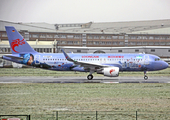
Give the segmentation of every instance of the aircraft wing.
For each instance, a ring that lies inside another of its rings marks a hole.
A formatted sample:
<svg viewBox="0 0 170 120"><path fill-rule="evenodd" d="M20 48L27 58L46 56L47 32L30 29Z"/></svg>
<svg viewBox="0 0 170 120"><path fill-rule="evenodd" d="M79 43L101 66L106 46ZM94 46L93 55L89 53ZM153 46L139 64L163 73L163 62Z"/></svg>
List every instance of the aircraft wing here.
<svg viewBox="0 0 170 120"><path fill-rule="evenodd" d="M65 58L69 61L73 62L75 65L79 65L85 68L86 69L98 69L106 67L111 67L109 65L105 65L94 63L86 62L82 61L78 61L74 60L71 58L69 56L63 49L61 50L65 56Z"/></svg>

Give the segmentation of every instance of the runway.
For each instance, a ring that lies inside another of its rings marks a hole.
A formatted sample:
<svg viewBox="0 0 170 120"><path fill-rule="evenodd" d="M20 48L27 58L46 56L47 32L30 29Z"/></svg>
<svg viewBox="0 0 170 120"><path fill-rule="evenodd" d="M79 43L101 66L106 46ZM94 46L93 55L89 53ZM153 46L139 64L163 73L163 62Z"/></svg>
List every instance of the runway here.
<svg viewBox="0 0 170 120"><path fill-rule="evenodd" d="M0 83L170 83L170 81L169 77L149 77L149 79L148 80L144 80L143 77L116 77L112 78L106 77L94 77L94 79L92 80L87 80L86 77L52 77L54 76L46 77L37 77L35 76L31 77L23 76L21 77L0 77Z"/></svg>

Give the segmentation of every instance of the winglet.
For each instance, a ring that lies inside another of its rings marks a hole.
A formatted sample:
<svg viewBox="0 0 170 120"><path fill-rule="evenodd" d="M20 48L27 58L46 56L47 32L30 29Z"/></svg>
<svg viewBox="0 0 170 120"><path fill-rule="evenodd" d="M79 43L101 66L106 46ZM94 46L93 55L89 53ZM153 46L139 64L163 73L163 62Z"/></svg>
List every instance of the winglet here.
<svg viewBox="0 0 170 120"><path fill-rule="evenodd" d="M66 52L62 49L61 50L63 53L65 57L68 61L70 61L74 62L74 60L70 58Z"/></svg>

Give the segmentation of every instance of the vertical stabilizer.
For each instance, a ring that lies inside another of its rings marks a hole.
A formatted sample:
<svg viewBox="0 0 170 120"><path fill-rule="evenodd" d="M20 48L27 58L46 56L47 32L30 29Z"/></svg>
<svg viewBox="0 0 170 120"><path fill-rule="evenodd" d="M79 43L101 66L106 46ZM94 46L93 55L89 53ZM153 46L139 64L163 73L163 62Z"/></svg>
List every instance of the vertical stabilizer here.
<svg viewBox="0 0 170 120"><path fill-rule="evenodd" d="M36 52L24 39L21 35L14 27L10 26L5 26L7 34L9 41L9 43L11 48L12 54L19 54L30 53L34 53Z"/></svg>

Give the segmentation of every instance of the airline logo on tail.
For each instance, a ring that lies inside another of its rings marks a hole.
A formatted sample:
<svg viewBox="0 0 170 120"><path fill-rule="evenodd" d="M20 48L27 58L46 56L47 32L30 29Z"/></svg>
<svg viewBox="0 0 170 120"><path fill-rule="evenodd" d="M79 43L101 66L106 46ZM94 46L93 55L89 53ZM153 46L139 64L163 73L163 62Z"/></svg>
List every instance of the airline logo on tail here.
<svg viewBox="0 0 170 120"><path fill-rule="evenodd" d="M19 53L19 52L15 50L15 47L21 45L25 44L25 43L24 39L20 40L21 39L15 39L17 40L13 40L11 43L11 47L14 52Z"/></svg>

